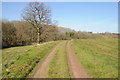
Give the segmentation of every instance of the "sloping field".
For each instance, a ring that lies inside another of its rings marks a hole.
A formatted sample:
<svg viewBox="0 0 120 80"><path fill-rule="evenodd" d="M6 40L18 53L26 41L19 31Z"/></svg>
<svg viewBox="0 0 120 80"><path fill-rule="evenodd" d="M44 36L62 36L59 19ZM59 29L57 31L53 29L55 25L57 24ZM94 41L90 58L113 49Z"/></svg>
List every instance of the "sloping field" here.
<svg viewBox="0 0 120 80"><path fill-rule="evenodd" d="M66 40L60 41L55 41L42 44L39 46L35 45L35 44L27 46L15 47L7 48L2 50L2 74L3 78L23 78L27 77L40 78L76 78L77 75L77 78L117 78L118 76L118 40L116 39L82 39L80 40L74 40L64 41ZM88 76L83 76L85 74Z"/></svg>
<svg viewBox="0 0 120 80"><path fill-rule="evenodd" d="M2 55L2 76L5 78L23 78L25 77L33 70L37 63L41 61L54 46L60 42L61 41L55 41L57 42L52 42L44 44L39 46L33 45L27 46L15 47L4 49L3 48Z"/></svg>
<svg viewBox="0 0 120 80"><path fill-rule="evenodd" d="M110 39L103 40L101 39L84 39L86 40L82 39L84 40L72 40L71 43L72 48L76 56L79 61L85 68L87 72L91 77L96 78L117 78L118 76L118 40L116 39L112 39L114 40Z"/></svg>

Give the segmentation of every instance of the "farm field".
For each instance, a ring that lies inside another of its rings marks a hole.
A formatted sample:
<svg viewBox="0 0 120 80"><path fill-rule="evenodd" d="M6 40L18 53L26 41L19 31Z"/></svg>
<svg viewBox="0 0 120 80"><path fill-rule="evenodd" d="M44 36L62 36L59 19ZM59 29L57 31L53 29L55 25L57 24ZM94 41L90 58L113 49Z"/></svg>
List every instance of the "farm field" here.
<svg viewBox="0 0 120 80"><path fill-rule="evenodd" d="M57 42L52 42L44 44L39 46L33 45L27 46L15 47L4 49L2 51L2 74L3 78L15 78L15 77L19 78L23 78L27 77L28 73L29 75L30 73L36 65L37 63L41 61L54 46L60 42L61 41L55 41Z"/></svg>
<svg viewBox="0 0 120 80"><path fill-rule="evenodd" d="M83 40L72 40L71 43L72 48L76 56L79 61L85 68L87 72L91 77L96 78L117 78L118 76L118 40L116 39L105 39L107 40L103 39L85 39L87 40L81 39Z"/></svg>
<svg viewBox="0 0 120 80"><path fill-rule="evenodd" d="M19 78L32 77L36 75L36 78L39 78L39 74L42 72L40 71L41 69L44 76L44 78L73 78L72 74L70 70L70 69L73 65L69 65L72 59L72 58L76 58L75 60L73 59L73 60L74 66L78 66L77 68L82 68L80 67L81 65L84 67L85 71L86 72L83 72L88 74L90 78L117 78L118 76L118 40L116 39L83 39L77 40L71 40L55 41L46 43L42 45L38 46L35 44L27 46L15 47L7 48L2 50L2 59L3 63L2 68L3 78L15 78L15 77ZM73 54L73 56L68 59L68 53L71 54ZM68 47L66 46L70 46L72 50L68 49ZM69 43L71 45L68 45L68 41ZM78 64L82 64L79 66L77 64ZM73 74L75 70L76 69L73 70Z"/></svg>

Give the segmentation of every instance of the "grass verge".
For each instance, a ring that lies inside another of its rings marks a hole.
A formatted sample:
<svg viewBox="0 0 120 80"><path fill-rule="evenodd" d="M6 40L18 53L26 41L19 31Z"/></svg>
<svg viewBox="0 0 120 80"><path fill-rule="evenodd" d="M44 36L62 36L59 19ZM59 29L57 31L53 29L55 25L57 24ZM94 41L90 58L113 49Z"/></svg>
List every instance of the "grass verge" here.
<svg viewBox="0 0 120 80"><path fill-rule="evenodd" d="M6 49L1 50L3 51L2 55L3 53L2 57L3 59L2 62L3 60L2 65L3 63L2 68L2 74L3 78L25 78L34 68L38 62L42 60L42 57L43 59L46 54L47 56L47 54L54 46L60 42L61 41L54 41L56 42L47 43L43 45L39 46L32 45L30 46L14 47Z"/></svg>

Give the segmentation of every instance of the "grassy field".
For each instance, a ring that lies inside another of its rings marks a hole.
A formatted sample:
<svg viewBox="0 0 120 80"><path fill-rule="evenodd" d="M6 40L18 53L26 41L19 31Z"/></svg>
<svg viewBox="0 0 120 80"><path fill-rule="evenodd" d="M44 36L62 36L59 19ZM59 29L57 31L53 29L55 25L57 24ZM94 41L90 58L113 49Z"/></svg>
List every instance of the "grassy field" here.
<svg viewBox="0 0 120 80"><path fill-rule="evenodd" d="M55 42L47 43L43 45L38 46L34 45L27 46L15 47L7 48L2 50L2 75L5 78L17 78L15 77L19 78L23 78L25 77L33 70L37 63L43 59L46 54L47 56L47 54L54 46L60 42L61 41L57 41Z"/></svg>
<svg viewBox="0 0 120 80"><path fill-rule="evenodd" d="M69 69L68 68L67 57L66 46L66 42L68 41L64 41L59 47L57 51L56 50L55 54L52 59L50 63L46 72L46 77L49 78L70 78Z"/></svg>
<svg viewBox="0 0 120 80"><path fill-rule="evenodd" d="M116 39L83 39L79 40L71 40L71 45L74 53L78 60L85 68L88 74L93 78L117 78L118 76L118 40ZM35 44L27 46L14 47L8 48L2 50L2 76L5 78L24 78L28 76L29 75L30 77L30 74L34 69L38 62L40 62L51 50L54 46L61 42L61 41L56 41L48 43L38 46ZM53 56L45 73L46 78L68 78L72 77L70 75L67 59L66 44L67 41L62 41L62 44L59 47L55 52L55 53Z"/></svg>
<svg viewBox="0 0 120 80"><path fill-rule="evenodd" d="M118 76L118 40L116 39L105 39L107 40L103 39L105 40L101 39L83 39L79 40L72 40L71 43L72 48L77 58L85 68L87 72L91 77L96 78L117 78Z"/></svg>

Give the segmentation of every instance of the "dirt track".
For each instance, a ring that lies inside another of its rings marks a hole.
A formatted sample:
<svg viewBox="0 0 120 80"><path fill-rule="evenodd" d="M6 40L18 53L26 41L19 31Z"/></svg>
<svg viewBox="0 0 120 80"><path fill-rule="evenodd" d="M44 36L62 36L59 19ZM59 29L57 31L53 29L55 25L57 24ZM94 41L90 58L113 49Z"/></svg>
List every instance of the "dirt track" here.
<svg viewBox="0 0 120 80"><path fill-rule="evenodd" d="M62 43L62 42L58 44L57 43L57 47L56 45L44 60L42 61L44 62L39 63L41 64L37 66L40 67L38 69L34 75L33 78L45 78L44 74L45 75L46 68L47 70L48 65L50 62L55 52Z"/></svg>
<svg viewBox="0 0 120 80"><path fill-rule="evenodd" d="M78 61L73 52L71 48L70 41L68 41L67 44L67 51L68 59L68 63L71 75L72 78L89 78L89 77L86 72L84 68Z"/></svg>
<svg viewBox="0 0 120 80"><path fill-rule="evenodd" d="M75 56L71 48L70 41L68 41L67 44L66 48L67 46L67 53L68 61L68 65L70 72L71 78L90 78L87 74L84 68L79 62ZM55 46L45 59L39 64L41 65L38 65L38 68L36 72L33 76L33 78L47 78L44 76L49 63L50 63L51 60L55 52L58 48L60 45L61 47L62 42L58 44L56 45L58 46Z"/></svg>

